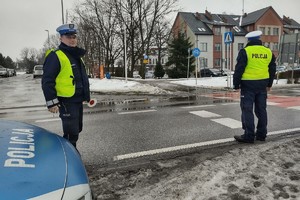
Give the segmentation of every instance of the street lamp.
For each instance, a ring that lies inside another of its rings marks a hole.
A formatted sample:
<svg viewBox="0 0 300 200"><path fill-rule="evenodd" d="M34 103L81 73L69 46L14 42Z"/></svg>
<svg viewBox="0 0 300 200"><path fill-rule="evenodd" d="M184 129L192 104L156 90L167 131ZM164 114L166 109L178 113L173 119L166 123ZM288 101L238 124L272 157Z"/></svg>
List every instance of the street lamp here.
<svg viewBox="0 0 300 200"><path fill-rule="evenodd" d="M63 4L63 0L61 0L61 4L62 14L62 24L64 24L64 13Z"/></svg>
<svg viewBox="0 0 300 200"><path fill-rule="evenodd" d="M49 30L45 30L48 34L48 48L50 48L50 43Z"/></svg>

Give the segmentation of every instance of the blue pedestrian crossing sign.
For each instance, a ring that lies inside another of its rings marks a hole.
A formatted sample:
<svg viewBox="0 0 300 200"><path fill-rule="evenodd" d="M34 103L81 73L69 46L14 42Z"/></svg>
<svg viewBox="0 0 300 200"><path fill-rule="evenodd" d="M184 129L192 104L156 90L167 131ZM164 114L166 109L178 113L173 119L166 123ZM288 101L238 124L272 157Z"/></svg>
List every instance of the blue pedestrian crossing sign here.
<svg viewBox="0 0 300 200"><path fill-rule="evenodd" d="M192 54L195 56L193 57L198 57L199 56L201 52L199 48L194 48L192 52Z"/></svg>
<svg viewBox="0 0 300 200"><path fill-rule="evenodd" d="M229 44L233 42L233 36L232 32L225 32L224 35L224 42L225 44Z"/></svg>

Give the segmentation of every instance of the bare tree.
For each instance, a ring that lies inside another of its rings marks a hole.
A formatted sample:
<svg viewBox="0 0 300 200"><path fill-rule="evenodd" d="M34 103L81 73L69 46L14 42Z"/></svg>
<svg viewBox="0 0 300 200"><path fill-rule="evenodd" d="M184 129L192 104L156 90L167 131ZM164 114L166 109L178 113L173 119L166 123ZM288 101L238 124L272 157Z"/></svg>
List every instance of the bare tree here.
<svg viewBox="0 0 300 200"><path fill-rule="evenodd" d="M90 52L92 60L98 59L98 64L103 64L107 67L107 71L109 71L109 68L112 67L117 57L119 57L122 49L117 47L120 43L120 39L116 31L117 25L116 19L112 13L113 13L112 5L109 0L98 1L96 0L86 0L83 4L83 6L76 9L76 13L79 17L79 25L81 28L83 33L81 36L85 46Z"/></svg>
<svg viewBox="0 0 300 200"><path fill-rule="evenodd" d="M164 17L174 11L177 1L175 0L86 0L75 10L77 23L79 24L82 32L80 35L81 40L87 50L93 53L93 55L88 55L88 59L93 60L98 59L99 63L104 63L108 68L112 66L113 67L116 60L119 57L123 54L123 59L125 56L125 51L129 62L129 75L131 75L138 60L143 60L143 54L148 54L151 46L155 45L154 41L154 37L157 32L155 28L158 24L163 24ZM145 66L140 67L140 73L144 78L144 72ZM124 50L125 41L127 45L126 51ZM124 58L122 63L125 63Z"/></svg>

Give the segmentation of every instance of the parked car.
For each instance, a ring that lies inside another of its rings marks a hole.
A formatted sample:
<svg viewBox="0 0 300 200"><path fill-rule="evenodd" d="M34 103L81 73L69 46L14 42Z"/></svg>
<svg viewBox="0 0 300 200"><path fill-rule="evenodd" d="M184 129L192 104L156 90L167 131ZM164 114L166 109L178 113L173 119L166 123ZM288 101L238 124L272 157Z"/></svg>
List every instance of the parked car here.
<svg viewBox="0 0 300 200"><path fill-rule="evenodd" d="M35 65L34 67L33 74L33 78L40 77L43 75L43 65Z"/></svg>
<svg viewBox="0 0 300 200"><path fill-rule="evenodd" d="M221 71L223 76L232 75L234 74L234 71L228 70L229 69L224 69Z"/></svg>
<svg viewBox="0 0 300 200"><path fill-rule="evenodd" d="M154 75L154 71L147 71L145 74L145 78L154 78L155 76Z"/></svg>
<svg viewBox="0 0 300 200"><path fill-rule="evenodd" d="M200 72L201 77L216 77L223 76L221 71L217 69L213 68L203 68L205 69L201 69Z"/></svg>
<svg viewBox="0 0 300 200"><path fill-rule="evenodd" d="M285 66L276 66L276 72L281 72L286 71L287 67Z"/></svg>
<svg viewBox="0 0 300 200"><path fill-rule="evenodd" d="M0 76L3 77L9 77L9 73L7 69L8 68L5 68L1 66L0 67Z"/></svg>
<svg viewBox="0 0 300 200"><path fill-rule="evenodd" d="M16 76L16 72L15 69L11 69L7 68L8 74L9 77Z"/></svg>
<svg viewBox="0 0 300 200"><path fill-rule="evenodd" d="M83 163L78 152L69 141L62 137L37 126L21 122L5 120L0 120L0 133L1 137L0 144L1 148L0 155L0 178L1 176L0 189L1 199L6 199L21 200L25 199L44 200L53 200L58 199L71 200L78 199L91 200L92 197L87 174Z"/></svg>
<svg viewBox="0 0 300 200"><path fill-rule="evenodd" d="M133 78L141 79L142 77L138 74L133 74Z"/></svg>

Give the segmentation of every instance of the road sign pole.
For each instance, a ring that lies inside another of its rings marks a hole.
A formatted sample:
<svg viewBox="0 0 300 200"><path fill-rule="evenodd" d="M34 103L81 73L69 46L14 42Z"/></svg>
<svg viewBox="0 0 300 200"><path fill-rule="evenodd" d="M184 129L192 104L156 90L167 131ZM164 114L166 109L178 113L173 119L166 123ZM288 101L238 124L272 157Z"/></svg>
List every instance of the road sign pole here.
<svg viewBox="0 0 300 200"><path fill-rule="evenodd" d="M189 70L190 56L190 48L188 48L188 63L187 76L187 80L189 77Z"/></svg>

